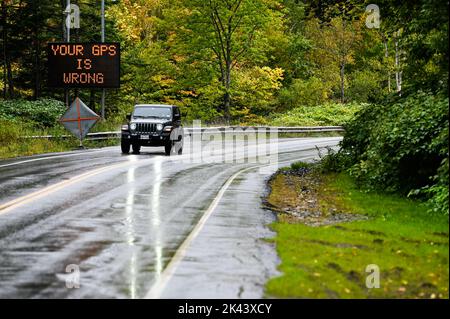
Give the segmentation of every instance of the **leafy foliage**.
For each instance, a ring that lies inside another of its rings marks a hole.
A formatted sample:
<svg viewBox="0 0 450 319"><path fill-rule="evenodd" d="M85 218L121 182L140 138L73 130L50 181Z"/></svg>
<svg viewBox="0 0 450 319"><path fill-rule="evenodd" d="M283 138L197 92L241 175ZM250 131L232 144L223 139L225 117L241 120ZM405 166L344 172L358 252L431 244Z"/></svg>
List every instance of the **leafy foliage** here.
<svg viewBox="0 0 450 319"><path fill-rule="evenodd" d="M0 118L5 119L29 122L32 122L39 125L49 127L54 126L65 110L65 107L63 103L59 101L50 99L40 99L36 101L13 100L0 101Z"/></svg>
<svg viewBox="0 0 450 319"><path fill-rule="evenodd" d="M437 175L433 176L432 180L436 183L430 186L426 186L419 190L419 195L420 193L428 195L429 199L430 209L433 212L449 214L449 162L447 157L442 163L438 170Z"/></svg>
<svg viewBox="0 0 450 319"><path fill-rule="evenodd" d="M281 81L283 78L283 70L279 68L273 69L269 67L254 67L252 68L236 72L236 79L231 91L234 99L232 114L238 119L243 115L245 121L245 115L252 113L255 114L268 114L273 108L277 101L275 97L276 92L281 88Z"/></svg>
<svg viewBox="0 0 450 319"><path fill-rule="evenodd" d="M420 89L435 92L448 90L449 49L448 47L449 7L447 2L443 1L418 0L409 2L407 5L401 1L381 0L377 4L385 10L383 14L384 26L388 32L401 31L400 44L405 60L403 64L403 68L405 80L405 90L412 92Z"/></svg>
<svg viewBox="0 0 450 319"><path fill-rule="evenodd" d="M338 125L343 125L352 118L354 114L362 108L362 105L355 103L344 104L336 103L325 103L325 104L313 106L300 106L280 114L275 114L271 120L271 124L275 126L312 126L329 125L333 126Z"/></svg>
<svg viewBox="0 0 450 319"><path fill-rule="evenodd" d="M282 109L291 109L301 105L306 106L310 106L319 105L324 103L329 100L331 93L331 87L327 86L327 83L323 81L316 77L312 77L306 80L300 79L294 79L292 84L288 87L284 88L280 91L279 98L280 105Z"/></svg>
<svg viewBox="0 0 450 319"><path fill-rule="evenodd" d="M356 115L355 119L346 125L346 134L342 144L342 150L337 154L332 156L343 157L347 160L338 160L345 164L353 177L362 185L371 189L379 189L392 192L398 191L406 194L412 190L427 186L427 194L432 195L440 211L448 210L448 201L446 206L444 192L448 190L448 179L445 175L448 168L448 97L419 92L405 99L401 99L382 105L373 105L367 106ZM432 175L434 180L429 181Z"/></svg>

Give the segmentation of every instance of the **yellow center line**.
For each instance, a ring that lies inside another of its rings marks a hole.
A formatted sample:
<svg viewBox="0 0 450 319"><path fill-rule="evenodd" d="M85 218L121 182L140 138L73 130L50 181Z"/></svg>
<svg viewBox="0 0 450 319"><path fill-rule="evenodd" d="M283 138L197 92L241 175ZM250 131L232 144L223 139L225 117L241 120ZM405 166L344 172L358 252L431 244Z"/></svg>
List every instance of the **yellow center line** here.
<svg viewBox="0 0 450 319"><path fill-rule="evenodd" d="M18 207L43 197L47 196L64 188L104 172L132 164L137 164L134 162L125 162L96 169L76 176L44 188L42 189L0 205L0 215L4 214Z"/></svg>

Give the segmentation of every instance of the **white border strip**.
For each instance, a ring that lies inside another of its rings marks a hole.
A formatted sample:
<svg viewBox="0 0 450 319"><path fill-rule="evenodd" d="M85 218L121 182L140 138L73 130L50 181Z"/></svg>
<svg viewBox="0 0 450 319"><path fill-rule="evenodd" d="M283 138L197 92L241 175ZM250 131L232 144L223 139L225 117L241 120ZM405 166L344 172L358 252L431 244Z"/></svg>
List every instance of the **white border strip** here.
<svg viewBox="0 0 450 319"><path fill-rule="evenodd" d="M58 158L69 157L74 156L78 156L86 154L98 153L110 151L110 149L105 149L101 150L97 150L87 151L76 153L58 155L41 157L39 158L32 159L16 162L0 165L0 168L12 166L21 164L26 163L38 161L47 160Z"/></svg>

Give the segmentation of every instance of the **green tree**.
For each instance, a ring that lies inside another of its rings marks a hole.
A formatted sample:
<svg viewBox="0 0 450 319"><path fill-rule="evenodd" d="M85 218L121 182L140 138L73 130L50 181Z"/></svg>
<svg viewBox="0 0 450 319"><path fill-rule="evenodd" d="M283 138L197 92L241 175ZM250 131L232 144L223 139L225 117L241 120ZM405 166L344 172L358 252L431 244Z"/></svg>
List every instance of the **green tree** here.
<svg viewBox="0 0 450 319"><path fill-rule="evenodd" d="M210 0L206 1L200 0L181 1L182 12L187 14L182 22L185 30L183 37L188 46L187 51L196 52L195 57L201 59L214 60L219 71L219 80L222 85L224 93L222 108L223 115L226 121L230 121L230 108L232 100L231 92L233 77L232 72L239 65L264 59L263 50L258 45L264 42L265 34L271 23L280 24L276 12L270 8L278 2L270 0Z"/></svg>
<svg viewBox="0 0 450 319"><path fill-rule="evenodd" d="M354 59L356 48L361 40L361 20L348 21L341 17L336 17L331 19L330 23L322 25L317 19L313 19L309 23L307 32L314 44L313 56L317 63L323 69L330 69L337 73L339 78L339 85L340 99L341 103L345 103L346 71L346 67L350 64L354 63Z"/></svg>
<svg viewBox="0 0 450 319"><path fill-rule="evenodd" d="M446 91L448 87L448 24L448 2L442 1L416 0L407 3L397 0L384 0L377 2L382 12L382 26L389 38L393 38L398 31L401 31L401 36L397 35L400 47L404 54L403 78L405 94L413 93L419 89L438 91Z"/></svg>

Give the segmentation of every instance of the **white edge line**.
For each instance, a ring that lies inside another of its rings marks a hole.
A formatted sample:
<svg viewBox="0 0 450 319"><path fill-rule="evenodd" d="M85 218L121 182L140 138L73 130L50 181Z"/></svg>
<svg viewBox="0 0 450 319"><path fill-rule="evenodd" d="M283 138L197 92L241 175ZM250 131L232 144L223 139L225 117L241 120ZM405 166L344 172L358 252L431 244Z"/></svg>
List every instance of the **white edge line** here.
<svg viewBox="0 0 450 319"><path fill-rule="evenodd" d="M74 156L79 156L79 155L96 153L110 151L105 149L103 150L96 150L81 152L68 154L64 154L51 156L40 157L40 158L26 160L17 162L0 165L0 168L12 166L21 164L26 163L38 161L47 160L58 158Z"/></svg>

